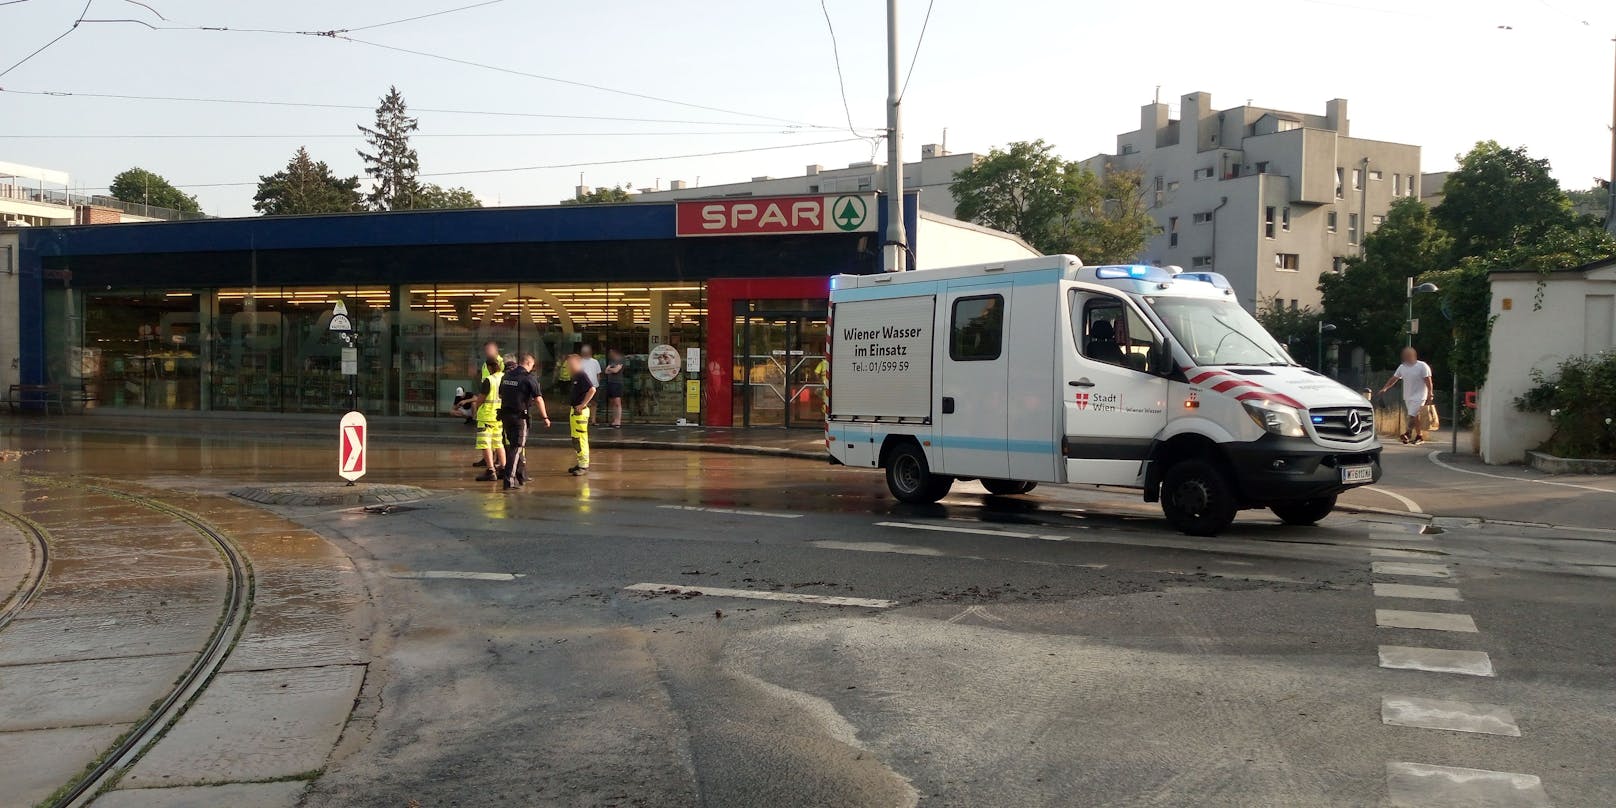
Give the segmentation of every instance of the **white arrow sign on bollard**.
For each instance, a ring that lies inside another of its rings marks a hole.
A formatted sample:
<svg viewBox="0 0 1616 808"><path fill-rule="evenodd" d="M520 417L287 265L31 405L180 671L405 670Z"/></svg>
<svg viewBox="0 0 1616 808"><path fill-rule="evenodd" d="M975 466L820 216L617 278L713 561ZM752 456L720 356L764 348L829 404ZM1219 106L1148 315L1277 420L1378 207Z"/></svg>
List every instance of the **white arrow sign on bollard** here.
<svg viewBox="0 0 1616 808"><path fill-rule="evenodd" d="M365 475L367 468L368 430L366 418L362 413L355 411L345 414L340 423L339 434L339 476L351 482Z"/></svg>

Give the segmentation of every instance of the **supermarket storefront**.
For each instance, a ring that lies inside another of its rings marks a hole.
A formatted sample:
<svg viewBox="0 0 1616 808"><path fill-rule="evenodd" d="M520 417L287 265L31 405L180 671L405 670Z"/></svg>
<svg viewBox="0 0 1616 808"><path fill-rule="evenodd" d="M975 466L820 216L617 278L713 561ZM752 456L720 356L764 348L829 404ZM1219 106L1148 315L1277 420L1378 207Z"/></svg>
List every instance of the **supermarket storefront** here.
<svg viewBox="0 0 1616 808"><path fill-rule="evenodd" d="M359 407L371 415L443 416L457 387L470 386L480 345L494 339L508 352L534 352L551 388L560 391L556 361L582 344L626 355L625 419L637 422L777 425L810 424L818 412L827 278L833 274L879 272L874 236L881 224L875 195L673 203L417 212L32 229L21 233L18 312L20 379L80 392L98 409L334 414L347 408L347 370L354 370ZM336 302L346 306L357 334L357 367L343 368L342 344L327 328ZM834 221L828 213L839 199L846 216Z"/></svg>

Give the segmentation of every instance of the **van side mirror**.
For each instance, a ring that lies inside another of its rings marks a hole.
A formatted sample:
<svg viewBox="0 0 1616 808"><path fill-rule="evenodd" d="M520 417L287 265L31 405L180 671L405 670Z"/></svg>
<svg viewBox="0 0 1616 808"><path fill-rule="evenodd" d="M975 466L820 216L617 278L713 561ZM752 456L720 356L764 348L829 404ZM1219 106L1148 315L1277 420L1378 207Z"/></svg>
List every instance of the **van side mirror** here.
<svg viewBox="0 0 1616 808"><path fill-rule="evenodd" d="M1172 355L1165 343L1157 342L1149 349L1148 360L1149 372L1156 375L1168 375L1173 371Z"/></svg>

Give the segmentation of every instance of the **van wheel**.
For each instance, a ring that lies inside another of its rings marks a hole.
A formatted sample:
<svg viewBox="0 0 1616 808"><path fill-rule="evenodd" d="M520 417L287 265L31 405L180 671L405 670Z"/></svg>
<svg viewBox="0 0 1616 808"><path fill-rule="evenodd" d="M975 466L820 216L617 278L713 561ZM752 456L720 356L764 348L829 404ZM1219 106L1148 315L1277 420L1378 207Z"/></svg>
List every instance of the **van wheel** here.
<svg viewBox="0 0 1616 808"><path fill-rule="evenodd" d="M1287 525L1306 526L1313 525L1325 518L1333 509L1338 498L1333 495L1326 497L1273 503L1268 508Z"/></svg>
<svg viewBox="0 0 1616 808"><path fill-rule="evenodd" d="M897 447L888 459L885 470L888 487L893 496L900 501L912 504L929 504L937 502L947 494L953 483L952 478L931 474L924 452L917 446L911 444Z"/></svg>
<svg viewBox="0 0 1616 808"><path fill-rule="evenodd" d="M1036 486L1036 482L996 479L983 479L980 484L991 494L1001 496L1009 496L1030 493Z"/></svg>
<svg viewBox="0 0 1616 808"><path fill-rule="evenodd" d="M1197 536L1214 536L1232 523L1238 509L1234 489L1227 476L1215 463L1200 459L1188 459L1175 464L1168 469L1163 480L1160 497L1163 511L1168 521L1185 534Z"/></svg>

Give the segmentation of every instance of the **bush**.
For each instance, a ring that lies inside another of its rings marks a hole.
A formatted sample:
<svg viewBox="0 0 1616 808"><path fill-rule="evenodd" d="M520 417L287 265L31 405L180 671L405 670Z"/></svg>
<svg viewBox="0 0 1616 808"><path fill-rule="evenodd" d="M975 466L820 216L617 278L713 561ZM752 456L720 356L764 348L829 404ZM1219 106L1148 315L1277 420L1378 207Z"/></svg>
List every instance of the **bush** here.
<svg viewBox="0 0 1616 808"><path fill-rule="evenodd" d="M1616 458L1616 351L1608 351L1597 355L1571 358L1561 363L1554 378L1550 379L1541 370L1533 369L1531 377L1536 386L1514 402L1519 411L1547 413L1555 431L1540 449L1556 456L1580 458Z"/></svg>

